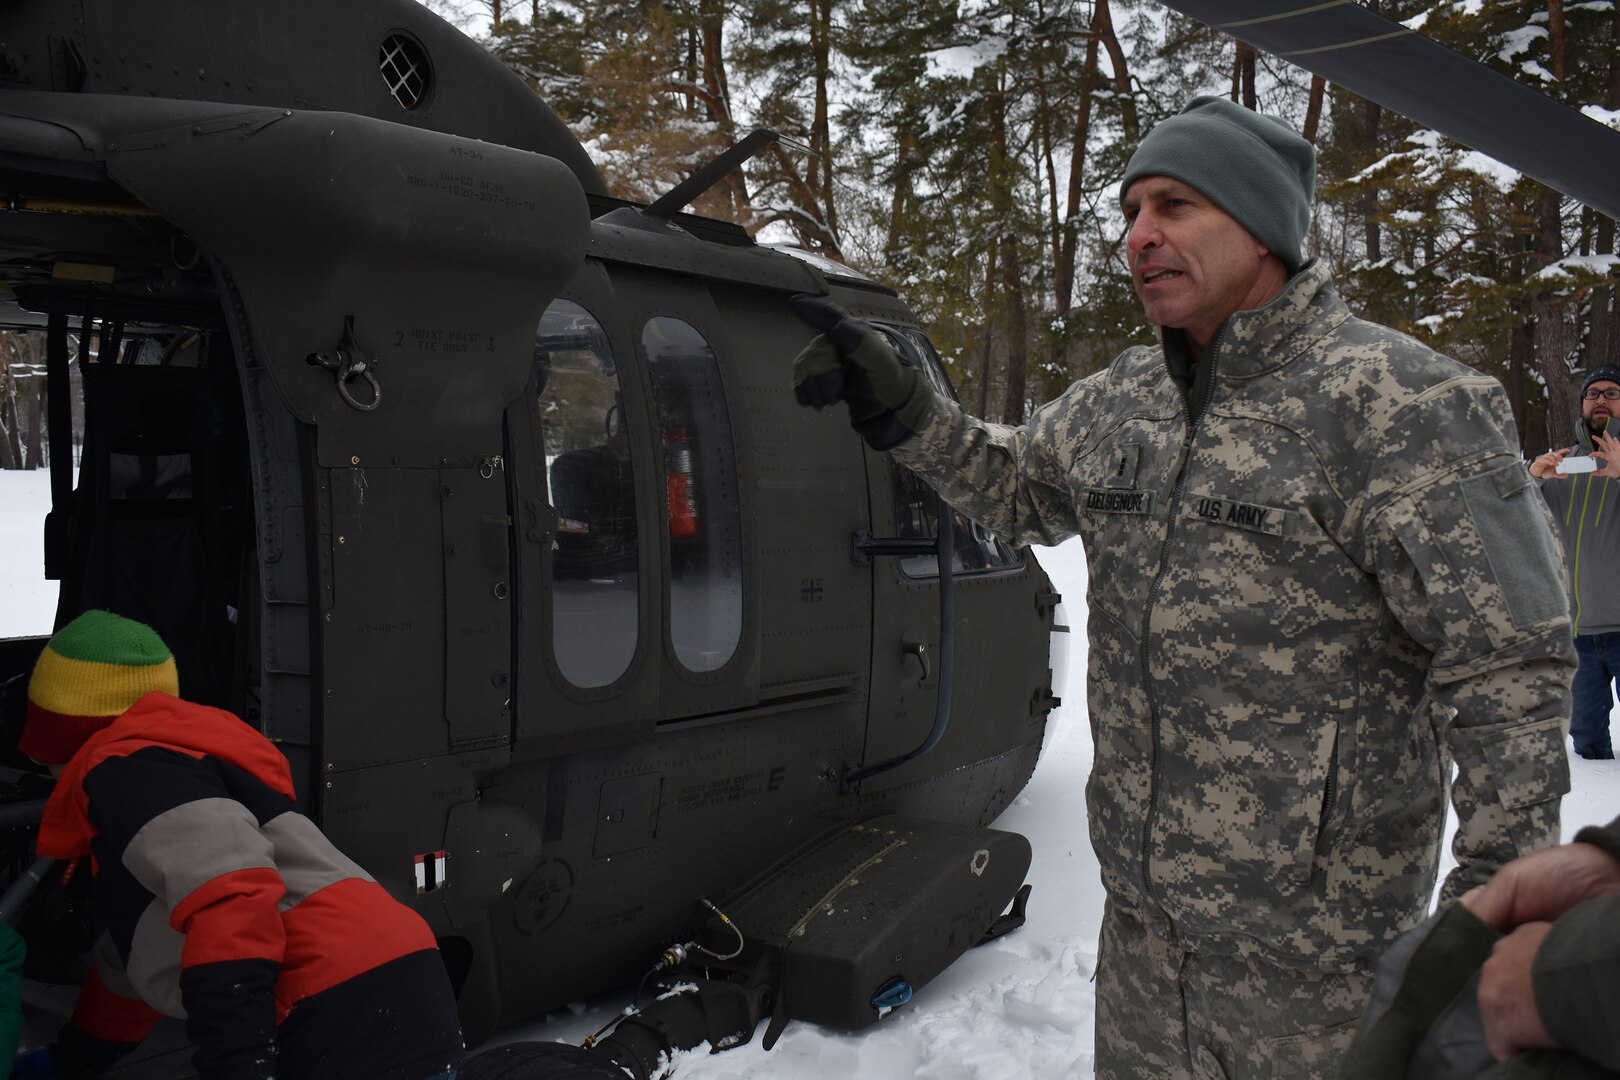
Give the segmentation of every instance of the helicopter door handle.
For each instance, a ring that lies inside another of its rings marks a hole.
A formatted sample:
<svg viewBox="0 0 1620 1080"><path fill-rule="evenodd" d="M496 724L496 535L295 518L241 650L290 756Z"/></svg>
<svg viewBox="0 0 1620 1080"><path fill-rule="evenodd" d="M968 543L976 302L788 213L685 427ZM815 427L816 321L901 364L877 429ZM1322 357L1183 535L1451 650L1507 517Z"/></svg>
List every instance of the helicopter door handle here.
<svg viewBox="0 0 1620 1080"><path fill-rule="evenodd" d="M915 657L921 667L921 676L918 683L926 683L931 673L931 665L927 645L922 642L906 642L903 647L903 653Z"/></svg>

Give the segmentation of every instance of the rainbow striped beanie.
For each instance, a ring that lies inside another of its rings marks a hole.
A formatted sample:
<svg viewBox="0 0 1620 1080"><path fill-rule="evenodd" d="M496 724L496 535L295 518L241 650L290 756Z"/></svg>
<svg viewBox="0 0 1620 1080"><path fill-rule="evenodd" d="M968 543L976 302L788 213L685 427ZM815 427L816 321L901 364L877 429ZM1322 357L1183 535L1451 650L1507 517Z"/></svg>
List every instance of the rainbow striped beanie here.
<svg viewBox="0 0 1620 1080"><path fill-rule="evenodd" d="M103 729L147 693L157 691L178 696L177 668L172 654L157 633L143 623L99 610L91 610L75 618L52 637L35 665L29 684L25 726L17 748L33 760L50 765L65 764L92 735Z"/></svg>

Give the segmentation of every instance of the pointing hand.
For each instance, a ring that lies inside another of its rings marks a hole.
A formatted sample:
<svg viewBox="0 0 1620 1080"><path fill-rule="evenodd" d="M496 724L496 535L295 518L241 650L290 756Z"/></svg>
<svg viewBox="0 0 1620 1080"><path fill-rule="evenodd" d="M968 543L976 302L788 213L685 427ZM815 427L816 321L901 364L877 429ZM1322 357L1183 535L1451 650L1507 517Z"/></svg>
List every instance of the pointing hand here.
<svg viewBox="0 0 1620 1080"><path fill-rule="evenodd" d="M795 396L800 403L819 409L840 401L848 402L852 427L876 450L887 450L908 439L925 424L934 409L934 394L919 370L905 362L884 335L863 320L855 318L830 299L812 294L797 294L789 302L802 320L822 333L801 352L794 365Z"/></svg>

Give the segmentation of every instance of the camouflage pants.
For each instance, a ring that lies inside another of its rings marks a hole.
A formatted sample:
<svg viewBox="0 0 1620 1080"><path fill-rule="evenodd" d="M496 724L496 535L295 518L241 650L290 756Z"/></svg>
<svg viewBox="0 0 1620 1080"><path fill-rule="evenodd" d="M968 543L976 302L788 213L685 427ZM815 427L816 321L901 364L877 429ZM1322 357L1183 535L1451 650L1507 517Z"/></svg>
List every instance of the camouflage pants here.
<svg viewBox="0 0 1620 1080"><path fill-rule="evenodd" d="M1101 934L1096 992L1096 1076L1102 1080L1307 1080L1335 1077L1339 1060L1353 1039L1371 987L1371 975L1293 971L1241 956L1203 956L1182 951L1153 927L1118 909L1111 900L1106 905Z"/></svg>

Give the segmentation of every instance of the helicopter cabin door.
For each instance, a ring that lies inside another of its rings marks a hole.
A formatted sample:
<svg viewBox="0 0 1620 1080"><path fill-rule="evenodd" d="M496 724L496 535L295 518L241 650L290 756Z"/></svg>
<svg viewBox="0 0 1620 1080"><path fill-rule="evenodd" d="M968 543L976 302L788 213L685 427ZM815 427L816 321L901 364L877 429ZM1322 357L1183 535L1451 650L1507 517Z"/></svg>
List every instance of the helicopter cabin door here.
<svg viewBox="0 0 1620 1080"><path fill-rule="evenodd" d="M939 697L941 631L938 557L930 554L877 558L872 568L874 605L870 711L862 764L868 766L908 753L925 742L934 724ZM1021 566L1019 556L987 530L953 509L956 648L957 658L952 689L952 728L933 754L951 754L972 740L971 724L961 723L975 708L986 663L982 657L965 663L963 649L983 649L988 628L977 626L985 605L976 602L972 579ZM868 454L873 535L907 539L936 537L938 506L934 490L888 454ZM921 369L938 392L955 396L931 343L916 329L875 322L907 362ZM862 782L863 793L871 793L939 769L938 761L918 760Z"/></svg>

